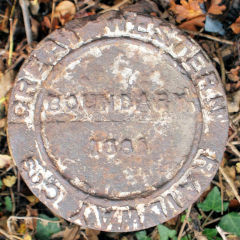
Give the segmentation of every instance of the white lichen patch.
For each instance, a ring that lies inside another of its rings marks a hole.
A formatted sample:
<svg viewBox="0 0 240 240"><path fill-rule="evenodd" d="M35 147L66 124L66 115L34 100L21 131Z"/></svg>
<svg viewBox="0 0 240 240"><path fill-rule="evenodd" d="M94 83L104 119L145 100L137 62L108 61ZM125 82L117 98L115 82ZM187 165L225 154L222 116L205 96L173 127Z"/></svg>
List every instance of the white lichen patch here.
<svg viewBox="0 0 240 240"><path fill-rule="evenodd" d="M81 58L76 60L75 60L68 64L68 65L66 69L67 70L71 70L69 71L75 70L73 69L81 63Z"/></svg>
<svg viewBox="0 0 240 240"><path fill-rule="evenodd" d="M90 53L91 55L96 57L97 58L102 56L102 52L100 48L98 47L91 47L89 51L89 55Z"/></svg>
<svg viewBox="0 0 240 240"><path fill-rule="evenodd" d="M158 85L159 87L163 87L164 86L164 82L165 81L161 80L161 75L159 71L154 71L150 76L150 80L154 83Z"/></svg>

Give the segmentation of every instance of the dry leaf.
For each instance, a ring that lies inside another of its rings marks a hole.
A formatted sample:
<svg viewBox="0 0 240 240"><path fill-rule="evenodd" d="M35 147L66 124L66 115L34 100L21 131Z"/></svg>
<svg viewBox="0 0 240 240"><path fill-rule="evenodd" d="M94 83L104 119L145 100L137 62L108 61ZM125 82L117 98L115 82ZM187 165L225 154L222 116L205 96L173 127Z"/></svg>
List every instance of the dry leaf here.
<svg viewBox="0 0 240 240"><path fill-rule="evenodd" d="M240 173L240 163L237 163L236 165L236 169L237 173Z"/></svg>
<svg viewBox="0 0 240 240"><path fill-rule="evenodd" d="M25 223L21 223L18 229L17 230L18 233L22 235L24 235L26 231L27 230L26 225Z"/></svg>
<svg viewBox="0 0 240 240"><path fill-rule="evenodd" d="M27 212L26 217L38 217L38 210L36 209L31 208L30 203L29 206L28 204L26 208ZM36 230L37 223L37 219L36 219L32 218L34 219L25 222L28 229L35 230Z"/></svg>
<svg viewBox="0 0 240 240"><path fill-rule="evenodd" d="M6 126L7 120L6 118L2 118L1 120L0 118L0 128L4 128ZM1 162L1 158L0 156L0 160ZM0 166L0 168L1 168L1 167Z"/></svg>
<svg viewBox="0 0 240 240"><path fill-rule="evenodd" d="M223 168L225 169L224 170L226 174L230 177L232 181L234 181L236 177L236 170L234 166L231 167L227 166Z"/></svg>
<svg viewBox="0 0 240 240"><path fill-rule="evenodd" d="M170 5L170 10L174 12L177 16L176 18L177 22L180 22L185 19L189 20L197 17L203 15L203 12L200 7L200 2L202 1L196 0L190 0L187 2L186 0L182 0L180 1L180 5L175 3L175 1L173 0L171 0Z"/></svg>
<svg viewBox="0 0 240 240"><path fill-rule="evenodd" d="M211 0L211 4L208 10L208 13L216 15L222 14L223 12L226 8L226 6L224 5L220 5L222 6L218 5L222 3L222 0Z"/></svg>
<svg viewBox="0 0 240 240"><path fill-rule="evenodd" d="M23 240L32 240L32 239L31 235L27 234L25 234Z"/></svg>
<svg viewBox="0 0 240 240"><path fill-rule="evenodd" d="M205 16L199 16L199 17L192 19L188 21L186 21L179 25L180 28L193 31L198 31L198 28L204 27Z"/></svg>
<svg viewBox="0 0 240 240"><path fill-rule="evenodd" d="M228 74L228 78L232 81L236 82L240 80L240 66L235 67L237 68L232 68Z"/></svg>
<svg viewBox="0 0 240 240"><path fill-rule="evenodd" d="M172 218L166 222L166 224L172 226L176 226L177 222L179 218L178 214L176 217Z"/></svg>
<svg viewBox="0 0 240 240"><path fill-rule="evenodd" d="M11 71L7 71L5 74L4 73L0 79L0 99L1 99L5 96L12 86L14 79L16 74L14 70L9 70Z"/></svg>
<svg viewBox="0 0 240 240"><path fill-rule="evenodd" d="M33 15L37 15L39 11L40 7L40 4L38 0L37 1L35 0L31 1L29 1L29 4L31 12Z"/></svg>
<svg viewBox="0 0 240 240"><path fill-rule="evenodd" d="M227 196L230 201L236 198L235 197L235 196L233 192L232 193L232 188L230 187L228 183L224 183L225 190L224 193L226 193Z"/></svg>
<svg viewBox="0 0 240 240"><path fill-rule="evenodd" d="M39 27L40 25L38 21L33 18L31 18L31 29L33 34L33 38L35 41L38 37L39 33Z"/></svg>
<svg viewBox="0 0 240 240"><path fill-rule="evenodd" d="M1 217L0 220L0 228L6 230L4 231L9 231L7 224L8 216L5 216L5 215Z"/></svg>
<svg viewBox="0 0 240 240"><path fill-rule="evenodd" d="M13 164L11 156L3 154L0 154L0 168L4 168L9 166Z"/></svg>
<svg viewBox="0 0 240 240"><path fill-rule="evenodd" d="M232 208L230 209L234 208L238 208L240 205L239 201L236 199L232 199L229 203L229 208Z"/></svg>
<svg viewBox="0 0 240 240"><path fill-rule="evenodd" d="M6 33L10 32L9 31L8 26L9 17L10 13L10 6L8 6L5 11L5 13L3 17L3 21L2 19L0 26L0 31L2 31Z"/></svg>
<svg viewBox="0 0 240 240"><path fill-rule="evenodd" d="M61 1L56 7L54 15L55 18L58 18L62 25L63 25L67 22L71 20L72 20L76 13L76 9L75 4L69 1Z"/></svg>
<svg viewBox="0 0 240 240"><path fill-rule="evenodd" d="M100 233L100 231L86 228L85 232L88 240L98 240L99 239L98 236Z"/></svg>
<svg viewBox="0 0 240 240"><path fill-rule="evenodd" d="M8 187L12 187L16 182L16 177L14 176L9 176L9 175L3 179L3 184Z"/></svg>
<svg viewBox="0 0 240 240"><path fill-rule="evenodd" d="M231 99L228 99L228 112L230 113L237 112L239 111L240 103L240 90L239 90L235 92L234 92L231 97Z"/></svg>
<svg viewBox="0 0 240 240"><path fill-rule="evenodd" d="M75 226L70 228L71 227L66 227L64 230L59 232L52 235L51 238L60 238L64 240L76 240L80 238L80 227L76 225Z"/></svg>
<svg viewBox="0 0 240 240"><path fill-rule="evenodd" d="M31 207L32 206L39 202L39 199L33 195L29 195L31 196L25 196L27 200L31 203Z"/></svg>
<svg viewBox="0 0 240 240"><path fill-rule="evenodd" d="M239 34L240 32L240 15L236 20L230 27L235 34Z"/></svg>
<svg viewBox="0 0 240 240"><path fill-rule="evenodd" d="M50 29L51 28L51 24L50 19L48 16L44 16L43 19L42 23L41 24L41 25L46 27Z"/></svg>

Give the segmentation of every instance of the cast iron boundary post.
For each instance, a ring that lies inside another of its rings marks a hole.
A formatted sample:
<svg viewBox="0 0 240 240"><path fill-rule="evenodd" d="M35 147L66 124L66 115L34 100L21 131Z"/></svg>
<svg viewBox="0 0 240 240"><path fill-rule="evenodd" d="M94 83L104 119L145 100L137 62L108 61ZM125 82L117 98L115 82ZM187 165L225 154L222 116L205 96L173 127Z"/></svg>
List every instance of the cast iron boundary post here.
<svg viewBox="0 0 240 240"><path fill-rule="evenodd" d="M23 178L33 193L56 214L70 221L85 227L108 231L122 232L138 230L151 227L170 219L183 211L196 200L209 185L217 170L224 151L228 129L228 119L225 93L215 68L207 56L197 43L174 26L150 15L152 11L158 12L154 3L143 1L134 6L130 6L120 11L114 11L69 22L66 26L53 32L40 42L19 71L11 96L8 117L8 137L11 153Z"/></svg>

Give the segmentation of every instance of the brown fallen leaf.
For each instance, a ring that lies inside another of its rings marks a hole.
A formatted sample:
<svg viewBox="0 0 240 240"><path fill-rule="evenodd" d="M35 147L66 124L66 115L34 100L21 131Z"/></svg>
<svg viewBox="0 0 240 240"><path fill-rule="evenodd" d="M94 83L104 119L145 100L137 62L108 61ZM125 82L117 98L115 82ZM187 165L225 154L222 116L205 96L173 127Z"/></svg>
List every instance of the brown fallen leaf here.
<svg viewBox="0 0 240 240"><path fill-rule="evenodd" d="M228 111L229 113L238 112L240 107L240 90L237 91L232 94L231 93L231 97L229 94L228 103Z"/></svg>
<svg viewBox="0 0 240 240"><path fill-rule="evenodd" d="M211 0L211 2L210 6L208 10L208 13L216 15L219 15L223 13L223 12L226 8L226 6L224 5L220 5L222 2L222 0Z"/></svg>
<svg viewBox="0 0 240 240"><path fill-rule="evenodd" d="M179 218L178 214L176 217L172 218L165 223L169 225L172 226L176 226L177 222Z"/></svg>
<svg viewBox="0 0 240 240"><path fill-rule="evenodd" d="M5 96L12 86L16 73L14 70L9 70L11 71L5 71L7 72L3 74L0 79L0 99L1 99Z"/></svg>
<svg viewBox="0 0 240 240"><path fill-rule="evenodd" d="M28 196L25 196L27 200L31 203L31 207L32 206L39 202L39 200L36 196L32 195Z"/></svg>
<svg viewBox="0 0 240 240"><path fill-rule="evenodd" d="M24 235L26 232L27 228L25 223L23 222L24 223L20 223L20 225L17 229L17 231L20 235Z"/></svg>
<svg viewBox="0 0 240 240"><path fill-rule="evenodd" d="M226 194L226 195L229 200L230 201L236 198L235 197L235 196L233 192L231 186L230 188L229 184L225 183L223 184L224 186L224 190L225 188L224 194Z"/></svg>
<svg viewBox="0 0 240 240"><path fill-rule="evenodd" d="M182 0L180 2L180 4L176 4L175 1L176 0L171 0L170 4L170 8L169 10L173 11L176 15L176 21L179 22L186 19L189 20L195 18L204 14L201 8L200 7L201 0L188 0L190 1Z"/></svg>
<svg viewBox="0 0 240 240"><path fill-rule="evenodd" d="M62 25L63 25L67 22L73 19L76 13L76 8L74 4L70 1L66 1L68 0L60 2L58 5L57 5L54 13L54 17L57 18L58 18Z"/></svg>
<svg viewBox="0 0 240 240"><path fill-rule="evenodd" d="M85 233L87 237L88 240L98 240L99 239L98 236L100 233L100 231L86 228Z"/></svg>
<svg viewBox="0 0 240 240"><path fill-rule="evenodd" d="M4 185L10 188L11 187L16 183L16 176L11 176L9 175L2 180Z"/></svg>
<svg viewBox="0 0 240 240"><path fill-rule="evenodd" d="M13 162L11 156L3 154L0 154L0 168L5 168L11 165L13 165Z"/></svg>
<svg viewBox="0 0 240 240"><path fill-rule="evenodd" d="M2 128L6 127L7 119L6 118L2 118L1 120L0 118L0 128ZM0 161L1 161L1 160L0 159ZM0 168L1 168L1 167L0 166Z"/></svg>
<svg viewBox="0 0 240 240"><path fill-rule="evenodd" d="M10 13L10 6L8 6L5 11L3 18L3 20L1 22L0 27L0 31L2 31L6 33L10 32L9 31L8 26L9 17Z"/></svg>
<svg viewBox="0 0 240 240"><path fill-rule="evenodd" d="M80 235L79 236L80 227L76 225L74 227L70 229L71 228L65 228L69 230L66 230L63 236L63 240L74 240L79 239Z"/></svg>
<svg viewBox="0 0 240 240"><path fill-rule="evenodd" d="M229 201L229 208L238 208L240 205L237 199L231 199L233 200Z"/></svg>
<svg viewBox="0 0 240 240"><path fill-rule="evenodd" d="M230 27L235 34L239 34L240 32L240 15L233 24L232 23Z"/></svg>
<svg viewBox="0 0 240 240"><path fill-rule="evenodd" d="M38 217L38 210L36 209L34 209L29 205L28 204L26 208L27 212L26 217ZM28 229L32 230L36 230L37 223L37 219L33 219L35 218L32 219L28 221L25 221L27 228Z"/></svg>
<svg viewBox="0 0 240 240"><path fill-rule="evenodd" d="M7 224L8 216L5 216L5 215L1 217L0 220L0 228L6 230L4 231L9 231Z"/></svg>
<svg viewBox="0 0 240 240"><path fill-rule="evenodd" d="M192 19L188 21L186 21L179 25L180 28L192 31L197 31L200 29L198 28L204 27L204 22L206 17L203 15Z"/></svg>
<svg viewBox="0 0 240 240"><path fill-rule="evenodd" d="M39 30L40 23L36 20L33 18L31 18L31 28L33 35L33 39L36 40L38 38Z"/></svg>
<svg viewBox="0 0 240 240"><path fill-rule="evenodd" d="M228 74L227 74L229 79L234 82L236 82L240 80L240 66L235 67L237 68L232 68ZM240 22L239 25L240 27Z"/></svg>
<svg viewBox="0 0 240 240"><path fill-rule="evenodd" d="M32 240L32 239L31 235L27 233L26 235L25 233L23 240Z"/></svg>
<svg viewBox="0 0 240 240"><path fill-rule="evenodd" d="M60 238L63 240L72 240L83 239L81 238L80 237L80 227L77 225L76 225L72 227L67 227L63 230L59 232L52 235L51 238L51 239Z"/></svg>
<svg viewBox="0 0 240 240"><path fill-rule="evenodd" d="M233 180L231 181L234 181L236 177L236 170L234 166L231 167L227 166L223 168L225 169L224 170L227 175Z"/></svg>

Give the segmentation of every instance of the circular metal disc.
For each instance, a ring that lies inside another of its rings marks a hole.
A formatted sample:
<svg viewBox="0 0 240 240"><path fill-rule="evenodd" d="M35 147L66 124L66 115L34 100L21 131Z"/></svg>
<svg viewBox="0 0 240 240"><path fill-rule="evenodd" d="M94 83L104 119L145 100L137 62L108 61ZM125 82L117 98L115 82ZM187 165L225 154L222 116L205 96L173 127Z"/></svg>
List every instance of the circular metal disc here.
<svg viewBox="0 0 240 240"><path fill-rule="evenodd" d="M164 23L159 19L134 13L121 14L112 12L90 20L74 20L63 29L55 31L41 42L21 69L11 96L8 119L8 136L12 155L24 179L34 194L54 212L68 220L86 227L107 231L133 231L154 226L171 218L180 213L196 200L209 184L216 172L224 150L228 127L228 120L225 95L217 74L211 63L200 47L192 40L171 25Z"/></svg>

